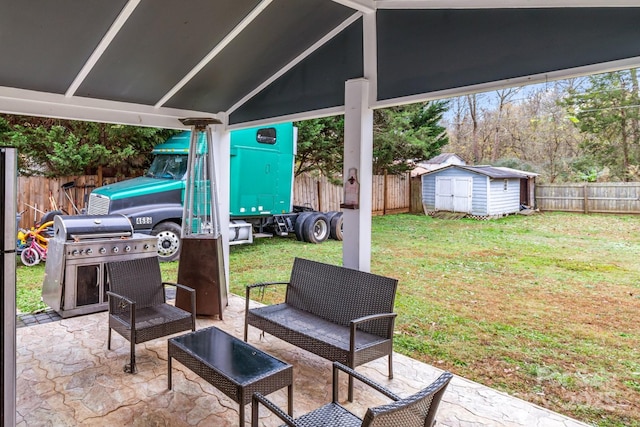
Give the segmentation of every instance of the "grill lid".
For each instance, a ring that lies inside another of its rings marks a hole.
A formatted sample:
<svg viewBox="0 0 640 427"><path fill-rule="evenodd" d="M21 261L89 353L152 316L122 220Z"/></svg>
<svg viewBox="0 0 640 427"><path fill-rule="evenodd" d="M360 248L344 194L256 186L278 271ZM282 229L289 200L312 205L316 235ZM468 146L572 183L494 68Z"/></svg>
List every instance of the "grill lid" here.
<svg viewBox="0 0 640 427"><path fill-rule="evenodd" d="M61 241L76 241L88 239L115 238L129 237L133 235L133 226L127 217L119 214L113 215L62 215L54 217L54 238Z"/></svg>

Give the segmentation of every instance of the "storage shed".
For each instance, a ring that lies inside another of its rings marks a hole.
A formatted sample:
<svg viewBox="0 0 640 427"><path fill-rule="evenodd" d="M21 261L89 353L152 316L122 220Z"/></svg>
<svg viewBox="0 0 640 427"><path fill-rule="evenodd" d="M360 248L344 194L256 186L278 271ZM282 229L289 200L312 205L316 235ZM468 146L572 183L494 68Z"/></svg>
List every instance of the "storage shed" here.
<svg viewBox="0 0 640 427"><path fill-rule="evenodd" d="M532 205L534 190L535 174L514 169L485 166L450 165L443 168L421 174L422 186L422 201L425 214L432 215L436 212L443 211L465 213L469 216L480 219L499 217L519 212L522 205Z"/></svg>

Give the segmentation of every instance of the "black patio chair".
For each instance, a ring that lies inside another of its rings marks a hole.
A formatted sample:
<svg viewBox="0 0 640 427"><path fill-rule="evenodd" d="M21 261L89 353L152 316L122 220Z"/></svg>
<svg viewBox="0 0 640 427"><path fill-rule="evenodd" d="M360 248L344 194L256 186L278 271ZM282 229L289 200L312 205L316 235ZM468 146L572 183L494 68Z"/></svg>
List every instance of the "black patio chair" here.
<svg viewBox="0 0 640 427"><path fill-rule="evenodd" d="M195 290L177 283L162 282L158 257L145 258L107 263L107 269L110 289L107 293L109 302L109 318L108 349L111 349L111 334L113 329L130 342L130 363L124 367L125 372L136 373L135 344L143 342L188 330L195 331L196 312L195 303ZM165 285L171 285L177 287L176 292L189 292L191 299L191 313L182 309L166 303Z"/></svg>
<svg viewBox="0 0 640 427"><path fill-rule="evenodd" d="M254 394L252 400L252 427L258 427L259 404L262 404L285 422L285 426L298 427L432 427L436 424L435 416L443 394L453 375L448 372L444 372L429 386L407 398L401 398L383 386L365 377L354 370L335 361L333 367L333 401L313 411L294 419L258 392ZM369 408L362 420L338 403L338 369L343 371L373 388L393 400L390 404Z"/></svg>

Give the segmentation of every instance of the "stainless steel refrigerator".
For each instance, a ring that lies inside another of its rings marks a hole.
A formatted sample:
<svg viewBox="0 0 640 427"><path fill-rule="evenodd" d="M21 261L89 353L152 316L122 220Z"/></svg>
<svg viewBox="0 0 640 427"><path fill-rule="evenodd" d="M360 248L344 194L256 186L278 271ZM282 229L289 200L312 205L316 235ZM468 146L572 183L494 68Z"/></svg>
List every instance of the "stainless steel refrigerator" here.
<svg viewBox="0 0 640 427"><path fill-rule="evenodd" d="M17 150L13 148L0 147L0 242L2 246L0 246L0 286L2 286L1 317L2 350L0 356L2 368L2 392L1 401L0 426L15 426L16 382L16 244L17 225L16 221L17 189Z"/></svg>

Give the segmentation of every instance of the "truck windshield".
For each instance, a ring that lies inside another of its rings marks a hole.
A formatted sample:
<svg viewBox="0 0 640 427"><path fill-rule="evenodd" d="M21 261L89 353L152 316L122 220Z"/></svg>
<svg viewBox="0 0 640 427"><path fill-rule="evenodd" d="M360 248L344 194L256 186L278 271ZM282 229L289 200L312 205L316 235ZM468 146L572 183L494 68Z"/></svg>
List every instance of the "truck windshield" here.
<svg viewBox="0 0 640 427"><path fill-rule="evenodd" d="M147 177L178 180L182 179L186 172L187 166L187 156L183 155L169 154L161 154L155 156L149 169L146 175Z"/></svg>

